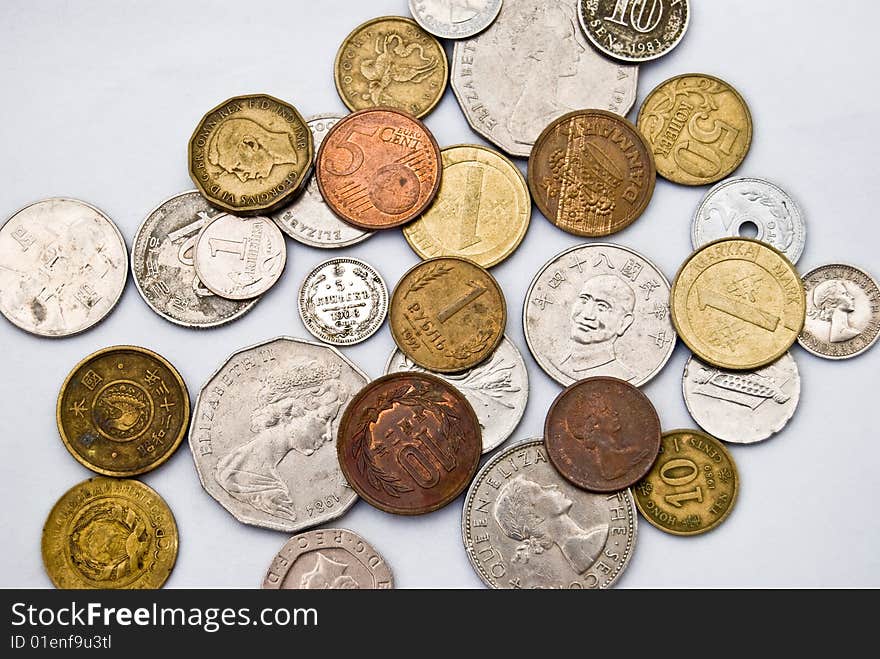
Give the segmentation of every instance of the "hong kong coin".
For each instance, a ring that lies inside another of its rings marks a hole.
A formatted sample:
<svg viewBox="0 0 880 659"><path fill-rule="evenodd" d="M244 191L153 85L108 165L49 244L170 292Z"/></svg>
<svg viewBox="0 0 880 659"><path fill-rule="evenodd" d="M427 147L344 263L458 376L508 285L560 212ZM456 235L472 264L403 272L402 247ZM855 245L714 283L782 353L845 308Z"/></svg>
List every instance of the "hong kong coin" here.
<svg viewBox="0 0 880 659"><path fill-rule="evenodd" d="M344 413L337 440L338 461L347 480L360 496L373 506L386 512L404 515L424 514L442 508L464 491L476 472L482 448L479 421L464 395L442 379L425 373L387 374L368 384L349 402Z"/></svg>
<svg viewBox="0 0 880 659"><path fill-rule="evenodd" d="M680 337L698 358L716 367L731 370L754 370L777 360L791 347L804 325L805 303L803 284L794 267L783 254L774 248L753 239L729 238L712 242L693 253L681 267L673 283L670 299L672 321Z"/></svg>
<svg viewBox="0 0 880 659"><path fill-rule="evenodd" d="M343 409L369 378L334 348L293 338L280 337L233 353L200 390L188 441L203 488L240 522L292 533L336 519L352 506L357 497L341 473L333 447Z"/></svg>
<svg viewBox="0 0 880 659"><path fill-rule="evenodd" d="M384 280L373 267L361 260L352 258L338 258L321 262L307 275L299 291L299 312L306 329L317 338L335 345L351 345L361 342L375 333L385 320L388 308L388 293Z"/></svg>
<svg viewBox="0 0 880 659"><path fill-rule="evenodd" d="M167 504L153 489L136 480L97 477L79 483L63 495L49 513L42 534L42 557L47 574L56 587L62 589L158 589L164 584L174 567L178 550L178 532L173 515Z"/></svg>
<svg viewBox="0 0 880 659"><path fill-rule="evenodd" d="M616 59L631 62L642 62L656 59L666 54L680 43L689 25L690 11L689 0L591 0L579 0L579 19L584 32L594 46L604 53Z"/></svg>
<svg viewBox="0 0 880 659"><path fill-rule="evenodd" d="M591 243L570 248L553 257L534 278L524 300L523 321L525 337L530 350L538 363L553 379L565 386L587 377L611 375L639 387L656 375L667 362L673 351L676 336L669 317L669 284L660 270L642 255L622 246L605 243Z"/></svg>
<svg viewBox="0 0 880 659"><path fill-rule="evenodd" d="M17 212L0 227L0 312L17 327L38 336L53 337L69 336L86 330L105 318L115 306L124 290L127 274L127 253L125 243L116 225L101 211L83 202L70 199L55 198L36 202Z"/></svg>
<svg viewBox="0 0 880 659"><path fill-rule="evenodd" d="M151 471L168 460L181 443L190 421L190 401L185 383L173 365L161 356L147 349L135 346L115 346L96 351L77 364L64 381L57 400L56 413L57 426L63 443L75 459L89 469L106 476L127 477Z"/></svg>
<svg viewBox="0 0 880 659"><path fill-rule="evenodd" d="M314 152L312 136L304 120L293 106L268 95L247 95L230 98L207 113L196 128L189 142L188 159L190 176L200 191L211 204L232 213L253 214L272 210L289 202L302 188L312 168Z"/></svg>
<svg viewBox="0 0 880 659"><path fill-rule="evenodd" d="M469 560L480 578L491 588L609 588L619 577L631 559L637 535L637 513L629 490L606 494L589 493L576 487L561 477L548 461L547 449L542 439L534 438L513 445L496 453L482 468L472 483L464 503L462 518L462 537Z"/></svg>
<svg viewBox="0 0 880 659"><path fill-rule="evenodd" d="M450 39L461 39L471 37L487 28L497 17L502 5L502 0L409 0L410 12L422 28L438 37Z"/></svg>
<svg viewBox="0 0 880 659"><path fill-rule="evenodd" d="M283 546L274 559L262 583L262 589L393 589L393 580L390 568L380 554L358 534L346 529L321 529L304 532L293 537Z"/></svg>
<svg viewBox="0 0 880 659"><path fill-rule="evenodd" d="M460 374L436 374L462 392L474 410L480 423L482 438L482 452L486 453L503 443L512 433L520 421L527 403L529 390L527 369L521 354L512 341L505 336L491 357L479 365ZM393 352L386 365L385 373L415 371L425 372L398 349Z"/></svg>
<svg viewBox="0 0 880 659"><path fill-rule="evenodd" d="M807 304L806 321L798 341L803 348L815 355L831 359L843 359L856 356L874 345L880 332L880 289L877 282L870 275L852 265L833 264L821 266L803 276Z"/></svg>

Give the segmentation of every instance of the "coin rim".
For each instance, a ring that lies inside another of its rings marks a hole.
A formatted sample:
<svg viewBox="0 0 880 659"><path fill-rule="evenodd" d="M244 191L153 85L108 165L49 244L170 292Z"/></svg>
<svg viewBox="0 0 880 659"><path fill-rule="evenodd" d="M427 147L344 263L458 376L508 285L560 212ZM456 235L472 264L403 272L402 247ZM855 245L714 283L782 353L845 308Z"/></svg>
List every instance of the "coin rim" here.
<svg viewBox="0 0 880 659"><path fill-rule="evenodd" d="M452 34L448 32L441 34L433 31L424 23L420 19L419 13L414 8L417 0L409 0L408 5L412 17L419 26L434 37L446 39L455 41L470 38L479 34L489 28L496 20L501 10L503 4L502 0L498 0L496 9L487 22L476 30L459 34L458 33Z"/></svg>

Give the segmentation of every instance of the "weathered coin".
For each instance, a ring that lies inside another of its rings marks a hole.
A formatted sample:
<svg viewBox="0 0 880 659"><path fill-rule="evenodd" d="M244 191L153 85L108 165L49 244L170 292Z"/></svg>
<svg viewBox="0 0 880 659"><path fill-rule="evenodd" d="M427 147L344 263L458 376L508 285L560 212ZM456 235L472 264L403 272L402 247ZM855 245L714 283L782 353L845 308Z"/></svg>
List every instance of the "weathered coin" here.
<svg viewBox="0 0 880 659"><path fill-rule="evenodd" d="M390 329L395 343L413 361L427 370L442 373L456 373L472 368L486 359L501 342L506 327L506 304L503 292L494 277L475 263L455 257L439 257L419 263L404 274L392 293L390 308Z"/></svg>
<svg viewBox="0 0 880 659"><path fill-rule="evenodd" d="M393 578L390 568L380 554L358 534L346 529L319 529L305 532L292 537L276 555L262 583L262 589L393 589Z"/></svg>
<svg viewBox="0 0 880 659"><path fill-rule="evenodd" d="M402 110L416 117L423 117L435 107L444 93L449 73L445 51L440 43L411 19L397 16L386 16L370 20L354 29L344 40L337 53L334 65L334 80L341 99L350 110L355 111L369 108L384 107Z"/></svg>
<svg viewBox="0 0 880 659"><path fill-rule="evenodd" d="M172 364L156 353L138 346L114 346L99 350L82 360L69 374L61 387L56 406L56 421L63 444L76 460L91 470L107 476L128 477L151 471L168 460L181 443L190 421L190 404L188 391L182 377Z"/></svg>
<svg viewBox="0 0 880 659"><path fill-rule="evenodd" d="M178 532L172 512L159 494L145 484L135 480L96 477L77 484L61 497L49 514L42 533L42 557L47 574L55 586L62 589L158 589L164 584L174 567L178 550Z"/></svg>
<svg viewBox="0 0 880 659"><path fill-rule="evenodd" d="M460 374L448 374L432 373L452 384L465 396L477 415L481 429L483 454L490 451L505 441L517 427L525 410L529 394L528 373L521 354L512 341L505 336L491 357L482 363ZM389 358L384 373L416 371L425 371L397 348Z"/></svg>
<svg viewBox="0 0 880 659"><path fill-rule="evenodd" d="M812 270L803 277L807 304L806 320L803 330L798 337L798 341L803 348L815 355L831 359L845 359L861 354L873 345L880 334L880 289L876 280L859 268L843 264L829 264Z"/></svg>
<svg viewBox="0 0 880 659"><path fill-rule="evenodd" d="M372 266L359 259L345 257L327 260L319 264L307 275L300 288L299 295L299 309L301 318L307 330L316 338L335 345L351 345L361 342L374 334L384 322L388 309L388 293L384 280Z"/></svg>
<svg viewBox="0 0 880 659"><path fill-rule="evenodd" d="M410 246L423 259L439 256L458 256L469 259L486 268L494 266L512 254L525 236L531 216L531 201L525 180L517 167L502 155L488 148L476 145L458 145L441 149L443 169L440 186L436 198L420 218L404 227L403 234Z"/></svg>
<svg viewBox="0 0 880 659"><path fill-rule="evenodd" d="M529 348L539 365L555 380L565 387L585 377L610 376L640 386L655 376L667 362L673 351L676 336L669 317L669 283L659 269L641 254L622 246L605 243L590 243L565 250L548 261L534 278L524 300L523 317L524 334Z"/></svg>
<svg viewBox="0 0 880 659"><path fill-rule="evenodd" d="M423 29L438 37L450 39L461 39L473 36L487 28L496 18L501 9L502 0L409 0L410 13Z"/></svg>
<svg viewBox="0 0 880 659"><path fill-rule="evenodd" d="M116 225L101 211L83 202L71 199L53 198L34 203L17 212L0 227L0 312L17 327L38 336L53 337L69 336L86 330L105 318L115 306L124 290L127 274L127 255L125 242Z"/></svg>
<svg viewBox="0 0 880 659"><path fill-rule="evenodd" d="M608 588L619 578L631 559L637 535L637 514L631 493L627 490L606 494L591 493L577 488L561 477L548 461L547 449L542 439L534 438L513 445L496 453L482 468L473 481L465 500L462 516L462 537L469 560L484 583L493 588Z"/></svg>
<svg viewBox="0 0 880 659"><path fill-rule="evenodd" d="M197 472L204 489L240 522L292 533L336 519L352 506L357 497L342 476L333 447L343 408L368 381L368 377L333 347L281 336L233 353L202 388L195 406L189 441Z"/></svg>
<svg viewBox="0 0 880 659"><path fill-rule="evenodd" d="M680 337L698 358L716 367L732 370L753 370L777 360L791 347L804 325L805 303L803 284L794 267L783 254L774 248L753 239L729 238L712 242L696 251L684 262L673 283L670 299L672 321Z"/></svg>
<svg viewBox="0 0 880 659"><path fill-rule="evenodd" d="M375 507L386 512L404 515L424 514L442 508L461 494L470 482L478 466L482 447L479 422L467 399L455 388L440 378L424 373L387 374L369 383L347 404L339 430L337 442L338 461L347 480L362 498Z"/></svg>
<svg viewBox="0 0 880 659"><path fill-rule="evenodd" d="M637 125L653 153L658 174L671 181L687 185L703 185L716 182L728 176L742 163L750 147L752 136L752 118L746 102L734 88L722 80L705 74L685 74L670 79L662 83L649 94L639 112Z"/></svg>
<svg viewBox="0 0 880 659"><path fill-rule="evenodd" d="M613 58L629 62L642 62L656 59L666 54L680 43L689 25L690 9L689 0L609 0L579 0L579 19L584 32L596 48Z"/></svg>
<svg viewBox="0 0 880 659"><path fill-rule="evenodd" d="M188 146L189 174L199 190L211 204L232 213L251 214L272 210L290 202L302 188L312 168L314 151L311 133L296 108L276 98L263 94L233 97L209 111L195 129Z"/></svg>
<svg viewBox="0 0 880 659"><path fill-rule="evenodd" d="M714 528L727 518L734 506L738 492L739 480L737 469L732 457L722 443L713 437L695 430L673 430L663 434L660 454L647 476L632 489L637 507L646 520L657 528L672 534L685 536L701 534Z"/></svg>

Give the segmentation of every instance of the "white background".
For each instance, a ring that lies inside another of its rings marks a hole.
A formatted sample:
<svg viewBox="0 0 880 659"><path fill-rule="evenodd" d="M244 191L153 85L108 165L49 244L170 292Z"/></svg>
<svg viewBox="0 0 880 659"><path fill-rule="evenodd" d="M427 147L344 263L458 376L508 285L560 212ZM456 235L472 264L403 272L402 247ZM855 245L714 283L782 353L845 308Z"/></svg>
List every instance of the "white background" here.
<svg viewBox="0 0 880 659"><path fill-rule="evenodd" d="M192 187L186 168L186 143L202 114L233 94L265 92L293 103L303 115L345 110L333 86L333 60L341 40L358 24L377 15L408 15L406 0L93 1L3 0L0 12L0 216L5 217L34 200L68 195L95 204L115 220L129 245L145 215L166 198ZM846 261L880 275L876 214L878 97L876 79L877 4L866 0L833 3L817 0L716 0L692 2L694 15L683 43L667 57L641 67L637 107L652 88L670 76L692 71L711 73L733 84L748 101L755 121L752 151L736 174L765 176L781 184L801 204L808 221L806 249L798 265L801 273L827 262ZM641 522L633 561L618 583L619 587L770 586L880 586L880 527L875 519L878 494L877 372L880 349L842 363L819 359L794 346L803 384L800 406L785 431L763 444L731 447L741 475L740 497L730 518L710 534L678 539ZM63 491L91 475L63 448L55 424L55 400L65 375L82 358L105 345L142 344L166 356L183 373L193 400L210 374L236 349L282 334L309 338L296 311L297 287L314 264L335 254L352 254L376 265L391 288L417 258L394 229L355 247L331 252L288 241L288 267L278 285L245 317L219 329L195 331L170 324L148 309L130 280L118 308L102 323L80 336L56 340L32 337L0 319L2 436L0 537L4 537L0 586L49 587L40 556L41 529L47 513ZM186 441L168 463L142 479L166 498L180 529L180 554L168 587L256 587L287 535L241 525L200 488ZM361 502L335 524L357 530L387 558L399 587L480 587L460 541L461 498L440 511L417 518L389 516ZM514 256L492 270L508 296L508 333L526 357L532 382L529 406L513 440L540 435L546 410L560 388L537 367L522 338L522 300L532 276L553 254L582 241L555 228L535 211L526 239ZM678 187L659 178L648 212L613 240L644 253L671 279L690 250L690 219L706 188ZM688 352L680 342L663 372L645 387L666 428L694 427L681 397L680 377ZM426 122L441 145L483 141L469 128L450 89ZM373 378L381 375L393 345L387 325L366 342L343 351Z"/></svg>

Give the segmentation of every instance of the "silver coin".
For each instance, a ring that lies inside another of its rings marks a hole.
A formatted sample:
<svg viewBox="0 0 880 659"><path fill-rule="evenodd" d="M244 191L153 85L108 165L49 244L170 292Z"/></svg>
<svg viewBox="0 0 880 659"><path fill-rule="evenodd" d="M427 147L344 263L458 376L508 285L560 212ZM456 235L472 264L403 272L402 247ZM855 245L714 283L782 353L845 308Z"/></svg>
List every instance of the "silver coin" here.
<svg viewBox="0 0 880 659"><path fill-rule="evenodd" d="M335 440L342 414L350 399L369 382L366 375L334 348L294 338L281 337L234 352L202 388L195 406L188 439L198 475L204 489L240 522L292 533L339 518L358 498L345 480L336 457Z"/></svg>
<svg viewBox="0 0 880 659"><path fill-rule="evenodd" d="M409 0L409 6L412 16L421 27L437 37L451 39L461 39L473 36L486 29L497 17L502 5L502 0Z"/></svg>
<svg viewBox="0 0 880 659"><path fill-rule="evenodd" d="M512 341L506 335L490 358L473 368L458 374L441 374L426 370L414 363L400 349L395 349L386 364L385 373L413 371L429 373L445 380L454 386L463 394L474 410L481 426L482 446L483 454L501 445L513 432L523 416L528 399L529 390L527 369L521 354Z"/></svg>
<svg viewBox="0 0 880 659"><path fill-rule="evenodd" d="M491 588L609 588L619 577L631 559L637 537L637 513L630 490L624 490L610 494L598 494L579 489L563 478L549 462L543 439L533 438L513 445L496 453L478 472L466 496L462 516L462 535L468 558L481 579Z"/></svg>
<svg viewBox="0 0 880 659"><path fill-rule="evenodd" d="M128 273L126 244L114 222L98 209L82 201L60 198L53 198L33 203L17 212L0 227L0 312L17 327L36 335L47 337L65 337L84 331L99 322L111 312L122 295Z"/></svg>
<svg viewBox="0 0 880 659"><path fill-rule="evenodd" d="M337 248L350 246L363 241L372 236L374 232L365 231L347 223L334 214L326 204L320 192L317 182L317 178L313 176L306 187L305 192L291 204L271 213L271 217L286 234L301 243L318 248ZM327 132L344 116L337 114L321 114L308 118L307 122L313 137L315 155Z"/></svg>
<svg viewBox="0 0 880 659"><path fill-rule="evenodd" d="M740 177L722 181L709 190L695 213L692 224L692 242L695 249L714 240L729 237L752 237L781 251L792 263L796 263L803 251L805 240L805 225L803 216L796 202L780 187L766 179L751 177ZM752 236L745 230L750 227L756 233Z"/></svg>
<svg viewBox="0 0 880 659"><path fill-rule="evenodd" d="M631 249L608 243L590 243L571 248L553 257L533 279L524 301L523 322L526 341L537 362L551 377L564 386L586 377L612 376L640 387L659 372L672 354L676 339L669 312L670 285L662 272L645 257Z"/></svg>
<svg viewBox="0 0 880 659"><path fill-rule="evenodd" d="M468 123L478 133L512 155L527 157L540 132L554 119L574 109L600 108L625 116L635 100L638 71L637 66L617 63L605 58L587 43L578 23L577 12L578 0L504 0L499 16L489 28L473 38L456 42L453 55L451 85Z"/></svg>
<svg viewBox="0 0 880 659"><path fill-rule="evenodd" d="M299 295L299 309L301 318L307 330L318 339L334 345L352 345L363 341L374 334L384 322L388 309L388 292L384 280L372 266L361 260L353 258L335 258L320 263L307 275L300 288Z"/></svg>

